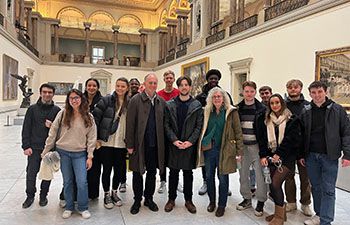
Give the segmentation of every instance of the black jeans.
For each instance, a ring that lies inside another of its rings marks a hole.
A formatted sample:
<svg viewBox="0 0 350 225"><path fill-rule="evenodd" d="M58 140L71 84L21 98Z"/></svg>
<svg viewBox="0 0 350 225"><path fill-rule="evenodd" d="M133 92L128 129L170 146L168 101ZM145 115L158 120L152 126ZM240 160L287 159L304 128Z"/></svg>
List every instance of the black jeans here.
<svg viewBox="0 0 350 225"><path fill-rule="evenodd" d="M27 197L32 198L34 198L36 191L36 181L37 175L39 171L41 162L41 157L42 149L33 149L32 151L32 155L28 156L27 160L26 177L26 191ZM42 180L40 190L40 198L44 198L48 195L49 188L51 181Z"/></svg>
<svg viewBox="0 0 350 225"><path fill-rule="evenodd" d="M143 191L143 177L141 173L139 172L133 172L133 178L132 187L133 185L134 198L135 202L141 202L142 198L142 194L144 195L145 199L153 199L153 196L155 191L156 175L158 164L158 158L157 154L158 154L157 148L145 148L145 155L146 175L145 188Z"/></svg>
<svg viewBox="0 0 350 225"><path fill-rule="evenodd" d="M87 172L88 191L88 195L90 199L95 199L99 197L100 180L101 176L101 167L102 163L101 158L101 154L100 149L95 149L93 154L94 156L92 160L92 166Z"/></svg>
<svg viewBox="0 0 350 225"><path fill-rule="evenodd" d="M193 174L192 170L183 170L183 181L184 187L183 191L185 199L185 201L192 201L192 197L193 181ZM176 169L170 168L169 181L169 192L168 196L170 200L175 200L177 196L177 188L179 180L179 174L180 170L178 169Z"/></svg>
<svg viewBox="0 0 350 225"><path fill-rule="evenodd" d="M112 188L113 190L117 190L121 181L122 173L122 165L125 160L126 160L125 149L123 148L106 147L102 147L99 149L101 152L101 161L103 166L102 179L102 185L105 192L109 192L110 190L110 178L112 170L113 168L113 173Z"/></svg>
<svg viewBox="0 0 350 225"><path fill-rule="evenodd" d="M125 159L122 164L121 180L119 181L122 183L126 183L127 178L127 174L126 161L128 158L127 153L127 149L125 149L125 154L124 152L125 156Z"/></svg>

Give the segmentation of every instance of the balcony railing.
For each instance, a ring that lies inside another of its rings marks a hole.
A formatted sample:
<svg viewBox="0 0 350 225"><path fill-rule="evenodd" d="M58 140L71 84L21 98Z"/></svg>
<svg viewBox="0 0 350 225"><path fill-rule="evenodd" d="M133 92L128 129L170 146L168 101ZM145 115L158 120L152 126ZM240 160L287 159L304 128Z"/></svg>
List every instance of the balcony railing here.
<svg viewBox="0 0 350 225"><path fill-rule="evenodd" d="M189 38L185 38L181 40L178 45L178 49L179 49L176 53L176 58L179 58L187 54L187 45L189 41Z"/></svg>
<svg viewBox="0 0 350 225"><path fill-rule="evenodd" d="M166 62L169 62L175 59L175 49L170 49L169 52L169 54L166 58Z"/></svg>
<svg viewBox="0 0 350 225"><path fill-rule="evenodd" d="M257 25L258 19L258 14L254 15L245 19L242 21L232 25L231 27L230 25L230 36L237 34L253 27Z"/></svg>
<svg viewBox="0 0 350 225"><path fill-rule="evenodd" d="M0 12L0 25L4 26L4 17Z"/></svg>
<svg viewBox="0 0 350 225"><path fill-rule="evenodd" d="M308 4L309 2L309 0L287 0L277 3L277 4L270 7L265 10L265 21L267 21L282 15L291 11L295 10Z"/></svg>
<svg viewBox="0 0 350 225"><path fill-rule="evenodd" d="M159 66L165 63L165 59L164 58L159 60L158 61L158 66Z"/></svg>
<svg viewBox="0 0 350 225"><path fill-rule="evenodd" d="M224 39L225 37L225 30L222 30L214 34L207 37L206 40L206 46L210 45Z"/></svg>
<svg viewBox="0 0 350 225"><path fill-rule="evenodd" d="M31 44L22 34L18 33L18 40L25 46L35 55L38 57L39 57L39 53L38 50L35 49Z"/></svg>

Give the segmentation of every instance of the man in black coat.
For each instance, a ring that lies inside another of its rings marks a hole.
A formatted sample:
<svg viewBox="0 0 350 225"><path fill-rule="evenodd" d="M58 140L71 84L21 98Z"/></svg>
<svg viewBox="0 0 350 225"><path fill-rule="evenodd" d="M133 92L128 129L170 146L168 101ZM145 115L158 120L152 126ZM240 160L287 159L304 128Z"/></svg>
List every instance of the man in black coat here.
<svg viewBox="0 0 350 225"><path fill-rule="evenodd" d="M167 102L167 105L165 117L165 131L170 143L167 164L170 169L169 182L169 194L168 201L165 206L164 210L167 212L171 212L175 205L175 200L177 196L177 192L176 192L179 180L179 171L183 169L184 185L185 206L190 213L196 213L196 208L192 201L193 175L192 169L195 169L196 165L197 151L197 143L201 130L203 122L203 112L201 103L193 98L189 94L191 89L192 81L189 77L183 76L177 79L176 83L180 92L180 95Z"/></svg>
<svg viewBox="0 0 350 225"><path fill-rule="evenodd" d="M36 104L30 106L26 113L22 130L22 148L24 151L24 155L28 156L26 172L26 191L27 197L22 206L23 208L27 208L31 206L34 200L36 189L36 177L38 172L39 172L41 160L41 154L44 148L46 139L51 125L60 109L58 106L54 105L53 98L55 89L52 85L46 84L42 84L39 89L40 93L40 97ZM47 198L48 190L49 192L50 181L42 180L41 185L39 204L41 206L46 206L48 202Z"/></svg>
<svg viewBox="0 0 350 225"><path fill-rule="evenodd" d="M311 104L306 100L301 92L302 91L303 83L299 80L293 79L288 81L286 85L288 96L286 100L287 107L294 115L299 117L305 105ZM297 162L298 172L299 170L300 188L300 196L301 210L305 216L311 216L314 214L310 208L311 200L311 188L308 175L307 174L306 168ZM295 163L293 168L291 168L292 172L286 179L285 184L285 192L287 203L286 207L286 211L289 212L297 209L296 198L296 186L294 178L295 173Z"/></svg>

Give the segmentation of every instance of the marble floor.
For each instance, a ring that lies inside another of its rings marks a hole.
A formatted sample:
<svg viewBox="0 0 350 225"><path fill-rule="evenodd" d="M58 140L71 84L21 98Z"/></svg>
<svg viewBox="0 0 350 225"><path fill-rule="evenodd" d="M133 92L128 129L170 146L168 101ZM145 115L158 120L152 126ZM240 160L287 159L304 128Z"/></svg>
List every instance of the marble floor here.
<svg viewBox="0 0 350 225"><path fill-rule="evenodd" d="M216 218L214 213L209 213L205 210L208 203L208 196L199 196L197 191L201 185L201 173L198 168L195 172L193 201L197 207L197 214L193 215L185 210L183 196L180 192L174 210L169 213L164 212L163 208L167 200L167 193L161 194L155 193L154 198L160 209L157 213L151 212L148 208L142 207L139 214L135 215L129 214L129 209L132 203L131 174L128 172L128 180L127 193L120 195L125 205L108 210L103 207L103 199L90 202L90 210L92 217L87 220L82 219L80 215L75 212L71 218L65 220L61 218L62 210L59 206L58 196L62 186L62 179L60 173L56 173L48 196L49 204L45 207L38 206L38 195L33 205L27 209L22 209L21 205L25 198L25 176L26 158L23 154L21 147L21 126L5 126L7 114L12 121L15 113L2 113L0 118L0 225L25 224L90 224L88 225L97 224L101 225L108 224L155 224L159 225L194 224L206 225L215 224L238 224L242 225L265 224L264 217L256 217L252 208L241 212L236 210L235 206L242 200L239 191L238 175L234 174L230 176L230 189L234 192L232 196L228 198L228 206L224 217L220 218ZM336 218L333 225L343 225L350 224L350 220L348 215L350 198L350 193L337 189L336 212ZM299 210L288 214L288 221L284 224L288 225L302 224L306 218ZM268 200L265 207L265 216L273 211L273 206L272 201ZM252 203L255 205L256 201Z"/></svg>

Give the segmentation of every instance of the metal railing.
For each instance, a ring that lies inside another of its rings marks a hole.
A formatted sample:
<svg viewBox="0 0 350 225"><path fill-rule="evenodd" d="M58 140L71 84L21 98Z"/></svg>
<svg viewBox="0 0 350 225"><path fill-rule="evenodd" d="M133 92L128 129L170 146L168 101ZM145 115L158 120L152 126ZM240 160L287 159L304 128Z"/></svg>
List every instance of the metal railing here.
<svg viewBox="0 0 350 225"><path fill-rule="evenodd" d="M244 20L234 24L231 27L230 25L230 30L229 35L231 36L237 34L253 27L257 25L258 19L258 14L254 15L245 19Z"/></svg>
<svg viewBox="0 0 350 225"><path fill-rule="evenodd" d="M224 39L225 37L225 30L222 30L214 34L207 37L206 40L206 46L210 45Z"/></svg>
<svg viewBox="0 0 350 225"><path fill-rule="evenodd" d="M270 7L265 10L265 21L267 21L297 9L306 5L309 3L309 0L287 0L277 3L277 4Z"/></svg>
<svg viewBox="0 0 350 225"><path fill-rule="evenodd" d="M22 34L18 33L18 40L25 46L35 55L38 57L39 57L39 53L37 49L34 48L31 44Z"/></svg>

